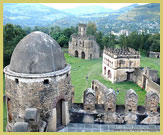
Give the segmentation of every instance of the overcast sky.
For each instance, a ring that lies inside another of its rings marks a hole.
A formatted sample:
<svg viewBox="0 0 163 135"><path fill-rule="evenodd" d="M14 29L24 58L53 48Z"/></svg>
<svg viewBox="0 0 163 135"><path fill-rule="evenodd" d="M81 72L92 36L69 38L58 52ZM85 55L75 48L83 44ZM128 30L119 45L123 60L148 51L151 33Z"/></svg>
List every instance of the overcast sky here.
<svg viewBox="0 0 163 135"><path fill-rule="evenodd" d="M134 4L144 5L145 4L149 4L147 3L41 3L44 5L55 8L56 9L62 9L75 8L81 6L94 5L98 5L102 6L106 8L111 8L117 10L115 9L120 9L120 8Z"/></svg>

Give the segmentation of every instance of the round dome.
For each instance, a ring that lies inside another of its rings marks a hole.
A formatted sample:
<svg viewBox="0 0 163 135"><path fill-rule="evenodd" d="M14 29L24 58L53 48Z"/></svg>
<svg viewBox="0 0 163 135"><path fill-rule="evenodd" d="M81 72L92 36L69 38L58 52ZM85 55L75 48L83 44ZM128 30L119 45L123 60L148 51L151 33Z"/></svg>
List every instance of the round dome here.
<svg viewBox="0 0 163 135"><path fill-rule="evenodd" d="M57 71L63 69L66 65L65 58L60 46L59 45L53 38L42 32L36 31L31 33L22 39L17 45L13 52L9 66L10 70L18 73L33 74L40 74L52 72Z"/></svg>

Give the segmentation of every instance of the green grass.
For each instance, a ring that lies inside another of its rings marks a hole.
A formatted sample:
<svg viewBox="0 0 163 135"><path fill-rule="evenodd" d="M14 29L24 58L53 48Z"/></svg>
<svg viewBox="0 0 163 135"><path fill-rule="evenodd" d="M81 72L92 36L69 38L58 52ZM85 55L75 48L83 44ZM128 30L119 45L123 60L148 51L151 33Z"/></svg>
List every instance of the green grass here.
<svg viewBox="0 0 163 135"><path fill-rule="evenodd" d="M65 54L66 62L72 65L71 74L71 80L72 84L75 88L75 101L76 103L80 103L83 102L83 93L86 88L91 87L91 81L96 79L97 80L98 80L109 88L113 88L115 90L119 89L120 92L119 93L117 97L117 104L124 104L124 100L125 96L127 90L131 89L131 88L135 90L139 97L139 101L138 104L143 106L146 92L143 90L136 84L132 82L124 82L112 84L110 81L106 80L101 76L102 70L102 58L90 60L85 60L69 56L68 54ZM86 80L86 76L88 76L88 81Z"/></svg>
<svg viewBox="0 0 163 135"><path fill-rule="evenodd" d="M160 78L160 59L156 58L152 58L141 56L141 67L150 67L150 68L158 71L158 75Z"/></svg>
<svg viewBox="0 0 163 135"><path fill-rule="evenodd" d="M119 89L120 92L119 93L117 97L117 104L124 104L124 100L126 92L129 89L134 89L138 95L139 99L138 105L144 105L146 91L142 89L136 84L132 82L124 82L113 84L109 81L105 80L101 75L102 71L102 58L89 60L85 60L69 56L66 52L65 54L66 62L70 64L71 64L72 69L71 70L71 80L72 84L75 88L75 101L76 103L80 103L83 102L83 93L86 88L91 87L91 81L96 79L97 80L98 80L109 88L111 88L111 87L115 90ZM154 58L142 57L141 58L141 66L144 67L149 67L152 69L158 70L159 72L158 74L160 75L160 63L159 59ZM7 115L6 104L4 104L3 109L3 119L4 125L3 130L5 131L7 120ZM86 80L86 76L88 76L88 81ZM5 89L4 92L5 94Z"/></svg>

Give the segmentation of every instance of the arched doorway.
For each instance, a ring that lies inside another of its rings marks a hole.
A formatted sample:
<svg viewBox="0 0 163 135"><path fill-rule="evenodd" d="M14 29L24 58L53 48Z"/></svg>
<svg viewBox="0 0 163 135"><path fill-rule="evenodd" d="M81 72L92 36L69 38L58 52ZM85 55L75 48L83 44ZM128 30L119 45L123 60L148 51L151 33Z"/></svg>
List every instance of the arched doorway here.
<svg viewBox="0 0 163 135"><path fill-rule="evenodd" d="M75 53L75 57L78 57L78 51L76 49Z"/></svg>
<svg viewBox="0 0 163 135"><path fill-rule="evenodd" d="M104 67L104 75L106 75L106 67Z"/></svg>
<svg viewBox="0 0 163 135"><path fill-rule="evenodd" d="M111 72L112 71L108 70L108 75L107 73L109 79L110 77L111 79Z"/></svg>
<svg viewBox="0 0 163 135"><path fill-rule="evenodd" d="M81 54L81 58L84 59L85 59L85 53L83 51Z"/></svg>
<svg viewBox="0 0 163 135"><path fill-rule="evenodd" d="M61 127L62 125L62 100L63 102L62 98L61 101L60 99L56 105L56 119L57 117L56 124L57 128Z"/></svg>
<svg viewBox="0 0 163 135"><path fill-rule="evenodd" d="M8 117L8 121L11 122L12 122L12 114L11 111L12 113L11 108L11 102L10 98L7 97L7 105Z"/></svg>
<svg viewBox="0 0 163 135"><path fill-rule="evenodd" d="M90 59L92 59L92 54L90 54Z"/></svg>

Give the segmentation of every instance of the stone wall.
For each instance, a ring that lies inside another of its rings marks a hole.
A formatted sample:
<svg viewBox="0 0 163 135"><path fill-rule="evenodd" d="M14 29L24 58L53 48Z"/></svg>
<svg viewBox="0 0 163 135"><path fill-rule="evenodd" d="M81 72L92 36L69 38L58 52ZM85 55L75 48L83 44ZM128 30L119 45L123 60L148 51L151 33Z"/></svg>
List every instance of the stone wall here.
<svg viewBox="0 0 163 135"><path fill-rule="evenodd" d="M95 91L96 95L96 104L104 104L105 102L105 94L108 88L100 82L97 80L93 80L91 84L91 88Z"/></svg>
<svg viewBox="0 0 163 135"><path fill-rule="evenodd" d="M150 90L157 92L159 95L160 87L156 82L158 81L158 71L150 69L151 68L140 68L140 54L136 51L133 49L129 48L119 49L105 48L103 52L103 53L102 74L104 78L112 82L113 83L125 81L132 81L139 85L142 89L143 88L147 91L152 91Z"/></svg>
<svg viewBox="0 0 163 135"><path fill-rule="evenodd" d="M11 76L7 74L5 74L6 93L8 110L8 120L7 131L12 131L12 129L13 125L17 122L23 122L24 120L25 110L28 108L36 108L40 114L41 119L47 122L51 119L52 115L52 112L53 108L57 108L56 107L57 102L61 100L68 101L69 103L69 109L70 109L72 98L72 86L70 80L70 71L68 71L68 72L59 76L46 77L34 78L25 78L15 76Z"/></svg>
<svg viewBox="0 0 163 135"><path fill-rule="evenodd" d="M85 90L84 93L84 110L90 111L94 111L95 110L95 106L96 100L95 91L90 88L89 88Z"/></svg>
<svg viewBox="0 0 163 135"><path fill-rule="evenodd" d="M150 51L149 53L149 57L154 58L160 58L160 52L154 52Z"/></svg>
<svg viewBox="0 0 163 135"><path fill-rule="evenodd" d="M103 54L102 74L105 78L106 79L110 80L112 83L121 82L126 80L130 80L131 79L127 77L129 77L131 72L133 72L135 68L139 68L140 66L140 56L136 51L132 50L129 49L128 52L124 52L126 51L122 49L117 50L115 49L113 50L109 48L110 49L106 49L105 47Z"/></svg>
<svg viewBox="0 0 163 135"><path fill-rule="evenodd" d="M73 109L72 112L76 112L76 114L85 113L82 116L81 121L83 118L82 122L87 123L97 123L95 122L102 123L106 123L133 124L159 124L160 122L160 114L158 110L158 105L160 101L159 96L156 92L152 91L147 91L146 95L145 108L143 107L138 106L138 98L139 98L135 91L131 89L126 92L125 100L125 104L124 108L118 109L116 104L116 100L117 96L115 92L112 88L108 88L97 80L93 80L92 83L92 88L94 89L88 88L84 93L84 99L85 99L89 101L89 103L88 103L84 100L84 106L89 105L90 101L91 103L91 107L93 104L93 109L89 109L89 112L85 106L83 110L78 106ZM98 99L99 93L104 97L102 101L101 99L101 104L98 103ZM87 98L90 98L86 95L90 93L91 94L90 99ZM97 101L95 102L94 100L95 96Z"/></svg>
<svg viewBox="0 0 163 135"><path fill-rule="evenodd" d="M160 95L160 85L155 82L158 78L158 71L149 69L150 68L136 68L134 72L132 73L130 79L131 77L131 80L137 84L142 88L143 88L147 91L154 91L158 94Z"/></svg>

